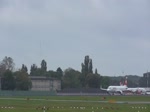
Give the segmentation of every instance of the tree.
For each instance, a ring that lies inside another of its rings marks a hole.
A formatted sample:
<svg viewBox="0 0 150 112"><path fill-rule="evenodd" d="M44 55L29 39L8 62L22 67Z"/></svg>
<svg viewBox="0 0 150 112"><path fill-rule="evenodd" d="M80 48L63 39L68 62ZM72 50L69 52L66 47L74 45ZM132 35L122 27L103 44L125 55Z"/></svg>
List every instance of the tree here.
<svg viewBox="0 0 150 112"><path fill-rule="evenodd" d="M0 74L1 78L2 76L6 70L4 65L0 63Z"/></svg>
<svg viewBox="0 0 150 112"><path fill-rule="evenodd" d="M29 90L30 89L32 85L31 81L28 76L28 73L23 71L17 71L16 73L15 71L16 81L16 89L19 90Z"/></svg>
<svg viewBox="0 0 150 112"><path fill-rule="evenodd" d="M101 84L100 84L103 88L107 88L110 84L110 78L107 76L101 76Z"/></svg>
<svg viewBox="0 0 150 112"><path fill-rule="evenodd" d="M85 62L81 64L82 69L81 67L82 77L81 75L80 79L82 83L82 86L85 87L85 82L86 84L85 80L86 76L90 73L94 73L93 72L92 68L93 69L92 59L90 59L88 55L86 57L85 55L84 61Z"/></svg>
<svg viewBox="0 0 150 112"><path fill-rule="evenodd" d="M37 76L43 76L47 74L47 64L45 60L42 60L41 63L41 68L39 68L35 65L37 64L33 64L31 67L30 71L30 75Z"/></svg>
<svg viewBox="0 0 150 112"><path fill-rule="evenodd" d="M81 73L84 74L85 74L85 66L83 62L81 65Z"/></svg>
<svg viewBox="0 0 150 112"><path fill-rule="evenodd" d="M33 64L32 66L31 64L30 75L36 75L36 72L38 68L37 68L36 64Z"/></svg>
<svg viewBox="0 0 150 112"><path fill-rule="evenodd" d="M63 73L62 69L59 67L58 67L56 71L57 71L58 77L58 79L62 79Z"/></svg>
<svg viewBox="0 0 150 112"><path fill-rule="evenodd" d="M42 60L41 65L41 70L44 72L48 71L47 70L47 64L45 60Z"/></svg>
<svg viewBox="0 0 150 112"><path fill-rule="evenodd" d="M88 73L93 73L93 70L92 59L89 60L88 69Z"/></svg>
<svg viewBox="0 0 150 112"><path fill-rule="evenodd" d="M85 70L85 66L82 62L81 66L82 66L80 78L80 81L82 85L82 87L85 87L85 79L86 75Z"/></svg>
<svg viewBox="0 0 150 112"><path fill-rule="evenodd" d="M96 68L95 70L95 74L98 74L98 72Z"/></svg>
<svg viewBox="0 0 150 112"><path fill-rule="evenodd" d="M87 74L92 73L93 73L93 68L92 59L90 59L88 55L86 57L85 55L84 63L81 64L82 69L81 70L82 74L85 74L85 78Z"/></svg>
<svg viewBox="0 0 150 112"><path fill-rule="evenodd" d="M27 67L25 66L27 65L22 64L21 72L22 71L27 73L28 71Z"/></svg>
<svg viewBox="0 0 150 112"><path fill-rule="evenodd" d="M14 65L15 65L12 58L10 57L5 56L5 57L0 64L1 67L0 68L3 68L5 72L7 70L13 71L12 70L14 69Z"/></svg>
<svg viewBox="0 0 150 112"><path fill-rule="evenodd" d="M46 72L46 76L48 77L60 79L59 78L58 72L50 70Z"/></svg>
<svg viewBox="0 0 150 112"><path fill-rule="evenodd" d="M87 55L86 57L85 55L84 64L85 70L84 68L85 72L84 70L86 76L89 72L89 56Z"/></svg>
<svg viewBox="0 0 150 112"><path fill-rule="evenodd" d="M85 83L86 81L86 87L91 88L99 88L100 86L100 75L96 74L89 73L86 77L85 81L86 79Z"/></svg>
<svg viewBox="0 0 150 112"><path fill-rule="evenodd" d="M80 72L75 70L71 68L69 68L65 70L64 75L62 81L63 83L62 84L63 88L77 88L81 87L81 84L79 78L81 73Z"/></svg>
<svg viewBox="0 0 150 112"><path fill-rule="evenodd" d="M120 85L120 81L115 79L110 79L110 85L112 85L116 86Z"/></svg>
<svg viewBox="0 0 150 112"><path fill-rule="evenodd" d="M4 72L4 76L3 74L1 81L2 79L2 84L1 82L2 86L1 85L2 89L3 90L14 90L15 88L15 81L12 71L8 70L7 70Z"/></svg>

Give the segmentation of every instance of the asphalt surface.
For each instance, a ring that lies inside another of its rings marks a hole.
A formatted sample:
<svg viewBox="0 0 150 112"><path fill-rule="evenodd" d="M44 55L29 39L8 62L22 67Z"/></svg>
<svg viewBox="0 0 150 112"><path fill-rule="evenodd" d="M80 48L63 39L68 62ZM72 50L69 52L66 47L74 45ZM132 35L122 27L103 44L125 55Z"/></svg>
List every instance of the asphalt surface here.
<svg viewBox="0 0 150 112"><path fill-rule="evenodd" d="M100 96L104 95L107 96L111 96L107 93L57 93L58 96ZM134 94L130 94L120 95L119 93L115 93L116 96L134 96L136 95ZM143 96L144 95L137 94L135 94L139 96ZM145 96L150 96L150 94L149 94Z"/></svg>
<svg viewBox="0 0 150 112"><path fill-rule="evenodd" d="M95 103L93 102L98 103L111 103L110 101L94 101L80 100L53 100L39 99L29 99L32 101L45 101L56 102L60 101L58 102L82 102L87 103L85 102L90 103ZM150 104L150 101L114 101L116 102L111 102L113 103L122 104ZM7 100L21 100L24 101L28 99L23 98L0 98L0 99Z"/></svg>

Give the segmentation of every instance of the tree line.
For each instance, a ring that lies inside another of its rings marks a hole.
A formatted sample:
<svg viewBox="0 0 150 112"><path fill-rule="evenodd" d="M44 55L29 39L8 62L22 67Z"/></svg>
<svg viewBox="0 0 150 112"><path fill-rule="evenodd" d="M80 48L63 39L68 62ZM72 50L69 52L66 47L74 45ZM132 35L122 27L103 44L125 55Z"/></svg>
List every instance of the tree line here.
<svg viewBox="0 0 150 112"><path fill-rule="evenodd" d="M14 68L15 68L15 64L12 58L6 56L0 63L0 69L1 85L1 89L4 90L30 90L30 89L32 86L31 80L30 80L29 76L44 76L54 78L61 80L62 89L67 88L100 88L100 86L104 86L102 87L106 88L110 85L119 85L120 81L125 79L123 78L125 77L113 77L103 76L99 74L97 69L96 68L93 73L93 66L92 60L88 55L86 56L85 56L83 61L81 64L81 71L76 70L70 67L64 70L64 72L59 66L56 70L56 71L51 70L47 70L47 62L43 59L41 62L41 64L39 68L36 64L32 64L29 71L26 65L24 64L21 65L23 66L19 69L15 71ZM128 83L130 87L134 87L139 86L146 87L146 83L145 83L147 79L146 79L142 77L137 77L139 78L133 78L137 80L136 81L128 80Z"/></svg>

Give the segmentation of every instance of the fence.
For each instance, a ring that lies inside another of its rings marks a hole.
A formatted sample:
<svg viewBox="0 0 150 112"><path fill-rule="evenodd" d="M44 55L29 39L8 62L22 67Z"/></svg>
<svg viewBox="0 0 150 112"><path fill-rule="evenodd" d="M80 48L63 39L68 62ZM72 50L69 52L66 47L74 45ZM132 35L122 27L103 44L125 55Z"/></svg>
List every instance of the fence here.
<svg viewBox="0 0 150 112"><path fill-rule="evenodd" d="M0 91L0 96L49 96L56 95L56 92L54 91Z"/></svg>

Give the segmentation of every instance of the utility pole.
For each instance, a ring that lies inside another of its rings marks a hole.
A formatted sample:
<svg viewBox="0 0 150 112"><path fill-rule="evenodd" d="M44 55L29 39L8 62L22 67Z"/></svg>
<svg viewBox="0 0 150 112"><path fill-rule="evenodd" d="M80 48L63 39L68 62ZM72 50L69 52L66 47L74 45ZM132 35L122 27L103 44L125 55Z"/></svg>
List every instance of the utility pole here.
<svg viewBox="0 0 150 112"><path fill-rule="evenodd" d="M147 89L148 87L148 77L149 75L147 71L147 73Z"/></svg>

